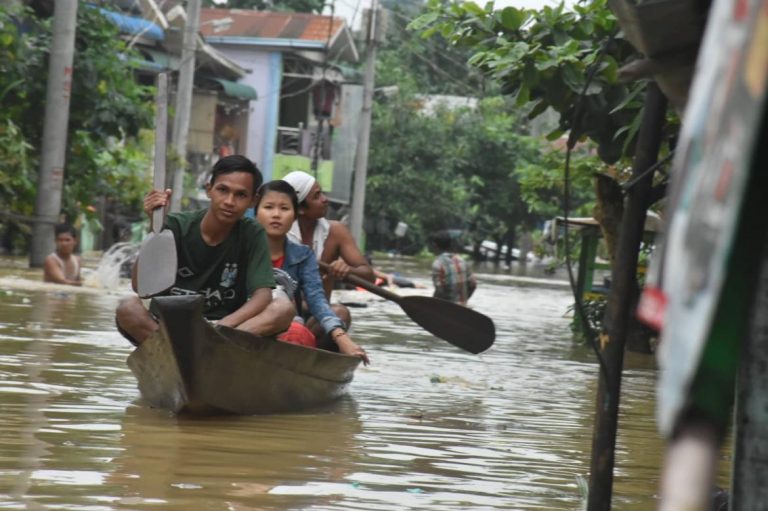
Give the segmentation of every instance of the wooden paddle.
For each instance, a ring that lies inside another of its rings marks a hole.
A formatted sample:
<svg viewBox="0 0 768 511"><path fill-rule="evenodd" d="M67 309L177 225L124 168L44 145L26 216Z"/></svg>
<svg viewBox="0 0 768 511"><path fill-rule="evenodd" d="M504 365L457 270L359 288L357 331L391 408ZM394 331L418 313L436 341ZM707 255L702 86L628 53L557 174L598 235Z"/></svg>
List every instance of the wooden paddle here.
<svg viewBox="0 0 768 511"><path fill-rule="evenodd" d="M152 218L152 231L143 241L139 250L137 274L137 293L142 298L148 298L162 293L171 287L175 282L177 267L177 257L175 240L171 231L162 229L163 225L165 208L158 208L153 211ZM153 189L158 190L165 190L167 121L168 73L160 73L158 76L156 101L154 163L154 170Z"/></svg>
<svg viewBox="0 0 768 511"><path fill-rule="evenodd" d="M344 280L350 284L364 288L368 291L398 304L407 315L416 323L434 335L462 349L475 354L481 353L491 347L495 339L495 325L490 318L474 310L458 304L437 298L421 296L401 296L384 289L350 273ZM326 263L319 262L320 267L327 271L329 267Z"/></svg>

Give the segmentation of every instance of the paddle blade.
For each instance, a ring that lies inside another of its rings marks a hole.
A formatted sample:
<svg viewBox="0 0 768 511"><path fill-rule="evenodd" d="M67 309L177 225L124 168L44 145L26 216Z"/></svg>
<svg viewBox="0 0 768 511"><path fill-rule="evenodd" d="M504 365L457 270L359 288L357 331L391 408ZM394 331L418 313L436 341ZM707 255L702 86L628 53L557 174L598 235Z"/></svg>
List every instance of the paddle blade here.
<svg viewBox="0 0 768 511"><path fill-rule="evenodd" d="M148 298L165 292L174 285L177 269L177 256L175 240L172 231L164 230L158 233L151 233L145 238L140 247L137 272L137 293L142 298Z"/></svg>
<svg viewBox="0 0 768 511"><path fill-rule="evenodd" d="M399 303L403 310L412 320L434 335L462 349L475 354L481 353L491 347L495 340L495 326L492 320L488 317L471 309L455 303L431 297L417 296L407 296L400 299Z"/></svg>

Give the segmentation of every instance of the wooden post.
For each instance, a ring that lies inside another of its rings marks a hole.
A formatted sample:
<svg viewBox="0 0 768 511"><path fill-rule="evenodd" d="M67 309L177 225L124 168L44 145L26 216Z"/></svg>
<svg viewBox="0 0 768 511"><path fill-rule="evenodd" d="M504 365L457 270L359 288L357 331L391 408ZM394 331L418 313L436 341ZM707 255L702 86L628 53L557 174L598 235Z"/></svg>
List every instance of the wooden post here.
<svg viewBox="0 0 768 511"><path fill-rule="evenodd" d="M598 387L593 437L588 505L587 511L610 511L620 391L625 343L637 290L636 274L639 250L643 235L649 195L652 187L653 171L628 190L615 263L612 270L612 283L604 323L605 330L600 334L600 350L607 368L607 379L601 374ZM667 101L655 83L649 83L645 98L643 116L639 132L632 172L632 178L639 176L656 162L661 144Z"/></svg>

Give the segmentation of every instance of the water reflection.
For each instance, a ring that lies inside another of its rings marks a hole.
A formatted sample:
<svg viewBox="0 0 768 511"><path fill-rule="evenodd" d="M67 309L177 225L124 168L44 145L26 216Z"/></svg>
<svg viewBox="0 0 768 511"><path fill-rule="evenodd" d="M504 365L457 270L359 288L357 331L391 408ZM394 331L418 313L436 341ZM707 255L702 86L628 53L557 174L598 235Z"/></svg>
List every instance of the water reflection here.
<svg viewBox="0 0 768 511"><path fill-rule="evenodd" d="M353 400L345 399L328 408L311 413L248 417L227 417L199 419L169 417L167 413L137 405L127 408L121 424L120 436L121 454L113 460L108 483L117 487L122 497L117 503L136 509L153 506L160 502L183 508L186 501L190 503L188 508L204 508L220 503L227 509L249 509L255 504L260 509L284 509L282 493L276 488L317 483L327 485L350 486L344 480L352 471L360 454L358 437L362 428ZM327 509L335 499L333 492L318 499L318 494L310 492L311 499L291 499L291 507L314 504Z"/></svg>
<svg viewBox="0 0 768 511"><path fill-rule="evenodd" d="M577 478L588 473L597 368L588 349L571 341L565 312L571 300L567 290L520 285L512 279L482 276L472 306L494 318L498 334L494 348L477 357L430 336L406 319L398 306L357 290L342 293L340 299L356 302L354 336L370 352L374 365L358 370L349 397L330 408L307 413L254 417L223 417L200 420L173 417L140 404L135 381L124 363L131 348L113 329L113 311L120 294L22 288L0 290L0 507L14 509L243 509L392 510L581 509ZM621 413L614 508L633 511L654 508L662 445L652 415L655 370L651 356L628 359Z"/></svg>

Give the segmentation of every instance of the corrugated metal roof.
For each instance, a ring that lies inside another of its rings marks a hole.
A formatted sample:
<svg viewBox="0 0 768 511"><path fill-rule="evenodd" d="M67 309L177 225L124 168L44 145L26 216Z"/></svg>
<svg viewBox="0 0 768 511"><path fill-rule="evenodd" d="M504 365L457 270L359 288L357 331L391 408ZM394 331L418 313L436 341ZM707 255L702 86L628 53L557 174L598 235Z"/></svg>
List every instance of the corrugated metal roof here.
<svg viewBox="0 0 768 511"><path fill-rule="evenodd" d="M331 40L335 39L345 27L345 22L344 18L304 13L272 12L235 9L222 9L206 8L201 10L201 19L200 32L205 36L223 36L292 39L318 41L326 41L329 37L329 30Z"/></svg>

